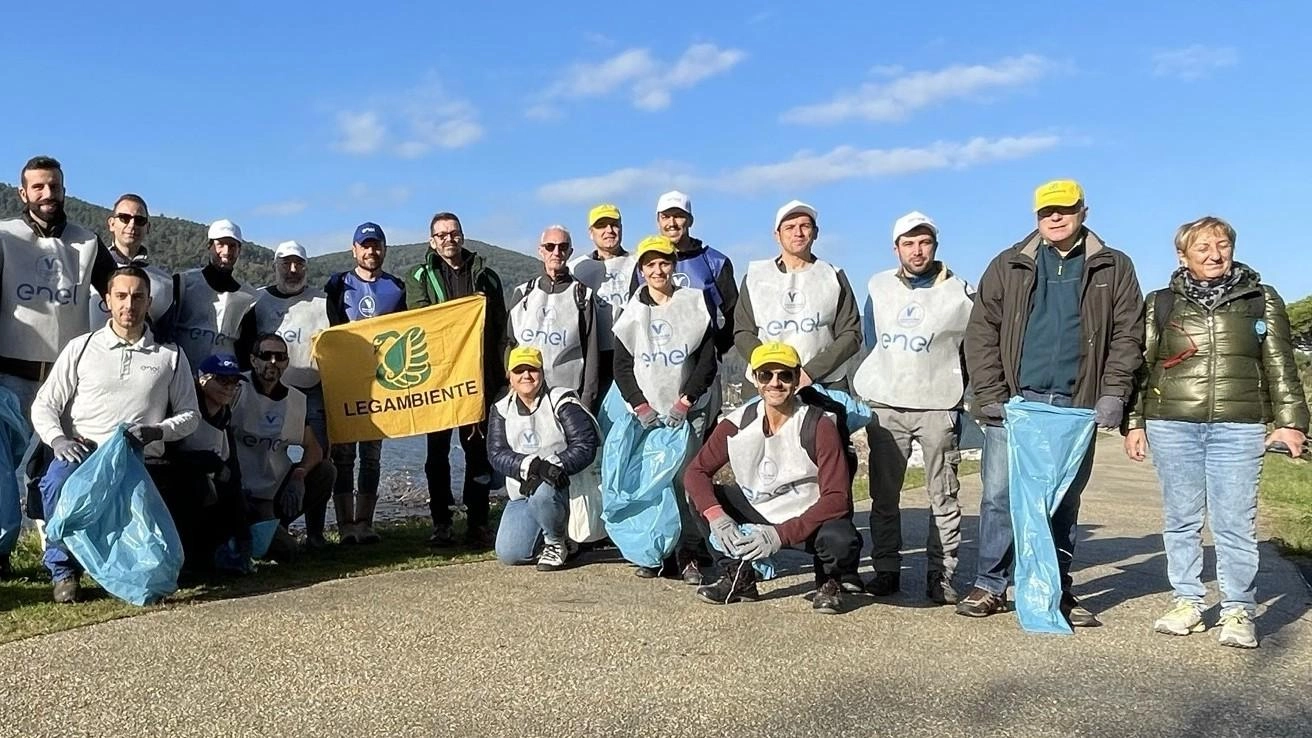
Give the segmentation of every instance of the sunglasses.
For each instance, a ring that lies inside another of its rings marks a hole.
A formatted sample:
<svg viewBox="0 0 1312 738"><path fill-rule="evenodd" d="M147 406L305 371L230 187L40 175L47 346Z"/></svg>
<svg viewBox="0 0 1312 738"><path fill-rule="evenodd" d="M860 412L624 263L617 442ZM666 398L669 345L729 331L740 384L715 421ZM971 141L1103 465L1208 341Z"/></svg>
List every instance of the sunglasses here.
<svg viewBox="0 0 1312 738"><path fill-rule="evenodd" d="M540 368L527 365L521 365L511 369L511 373L517 375L540 372Z"/></svg>
<svg viewBox="0 0 1312 738"><path fill-rule="evenodd" d="M755 377L758 383L763 385L770 384L775 377L783 384L792 384L796 382L797 378L796 370L792 369L770 370L761 369L755 371Z"/></svg>
<svg viewBox="0 0 1312 738"><path fill-rule="evenodd" d="M544 243L540 244L540 247L549 252L557 252L555 251L565 252L571 250L571 244L566 242L567 243Z"/></svg>
<svg viewBox="0 0 1312 738"><path fill-rule="evenodd" d="M264 361L271 362L284 362L289 360L289 355L287 352L273 351L262 351L254 353L256 357Z"/></svg>
<svg viewBox="0 0 1312 738"><path fill-rule="evenodd" d="M113 217L121 223L125 225L132 223L138 226L146 226L149 222L149 217L142 215L135 215L124 213L114 213Z"/></svg>
<svg viewBox="0 0 1312 738"><path fill-rule="evenodd" d="M239 385L241 381L241 378L237 376L225 375L210 375L210 381L220 385L235 387Z"/></svg>

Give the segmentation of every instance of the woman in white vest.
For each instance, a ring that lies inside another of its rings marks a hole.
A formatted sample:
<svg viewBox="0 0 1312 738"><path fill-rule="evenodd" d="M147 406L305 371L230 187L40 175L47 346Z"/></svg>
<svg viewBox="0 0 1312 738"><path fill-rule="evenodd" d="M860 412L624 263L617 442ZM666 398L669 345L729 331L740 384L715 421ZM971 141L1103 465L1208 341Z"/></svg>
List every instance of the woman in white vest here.
<svg viewBox="0 0 1312 738"><path fill-rule="evenodd" d="M749 362L761 401L742 406L720 422L688 468L685 479L689 497L720 545L715 554L721 578L697 590L698 598L713 605L759 599L752 561L768 558L785 547L801 548L817 557L819 586L812 601L813 610L827 615L843 611L843 591L840 581L845 572L856 571L862 541L849 514L851 488L844 444L833 417L797 398L803 364L797 351L787 344L771 341L754 349ZM733 473L734 484L716 485L713 477L727 464Z"/></svg>
<svg viewBox="0 0 1312 738"><path fill-rule="evenodd" d="M673 427L685 422L694 423L689 448L682 451L681 470L700 440L697 419L714 418L720 409L710 406L708 390L716 378L717 362L711 319L701 290L676 287L672 278L676 257L675 245L665 236L648 236L638 246L634 255L646 283L629 299L615 325L614 381L621 395L642 426L650 428L662 422ZM692 515L682 488L682 471L675 477L675 494L683 523L680 542L673 564L686 583L701 585L702 578L698 562L706 548ZM638 567L637 575L648 578L658 576L658 569Z"/></svg>
<svg viewBox="0 0 1312 738"><path fill-rule="evenodd" d="M960 412L966 384L963 368L964 337L973 301L973 288L936 259L938 230L931 218L914 211L897 220L893 230L893 249L900 267L873 275L869 282L865 314L866 344L871 350L854 375L853 384L858 396L872 404L879 423L869 428L872 556L875 574L866 590L876 596L888 596L900 590L901 549L900 494L913 440L921 445L932 519L928 532L926 597L939 604L952 604L958 599L951 582L957 564L961 517L956 470L959 462Z"/></svg>
<svg viewBox="0 0 1312 738"><path fill-rule="evenodd" d="M537 571L556 571L565 566L569 507L569 478L591 465L601 441L596 422L571 389L550 387L544 380L544 360L540 351L531 347L513 348L507 361L510 391L490 407L487 445L490 465L506 477L506 488L510 498L501 517L495 544L496 557L505 564L522 564L537 558Z"/></svg>
<svg viewBox="0 0 1312 738"><path fill-rule="evenodd" d="M210 225L208 231L209 264L202 268L192 269L174 275L174 313L171 323L171 336L193 364L198 364L213 353L231 353L243 360L255 335L254 316L251 311L258 297L254 290L234 277L232 272L239 258L243 241L240 226L224 218Z"/></svg>
<svg viewBox="0 0 1312 738"><path fill-rule="evenodd" d="M814 383L833 389L848 391L847 362L859 352L861 343L860 320L853 291L843 271L814 256L813 247L819 233L815 208L794 199L778 210L775 219L775 235L781 254L773 259L750 262L741 286L734 318L734 343L745 361L761 343L774 341L787 343L796 349L803 363L802 386Z"/></svg>

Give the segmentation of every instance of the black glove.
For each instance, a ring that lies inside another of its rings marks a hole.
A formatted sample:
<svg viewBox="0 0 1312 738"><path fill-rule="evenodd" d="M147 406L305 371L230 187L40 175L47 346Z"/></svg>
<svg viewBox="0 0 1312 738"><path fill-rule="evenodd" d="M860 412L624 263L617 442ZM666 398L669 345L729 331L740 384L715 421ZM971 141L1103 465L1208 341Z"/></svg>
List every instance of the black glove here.
<svg viewBox="0 0 1312 738"><path fill-rule="evenodd" d="M1005 414L1005 407L1003 403L991 403L982 407L980 411L980 416L984 423L988 425L999 426L1003 425Z"/></svg>
<svg viewBox="0 0 1312 738"><path fill-rule="evenodd" d="M129 427L126 431L127 436L137 447L142 448L151 443L163 439L163 430L156 425L140 424L136 424Z"/></svg>
<svg viewBox="0 0 1312 738"><path fill-rule="evenodd" d="M540 458L534 458L529 464L529 477L534 477L546 481L554 487L561 488L566 484L567 478L562 467Z"/></svg>

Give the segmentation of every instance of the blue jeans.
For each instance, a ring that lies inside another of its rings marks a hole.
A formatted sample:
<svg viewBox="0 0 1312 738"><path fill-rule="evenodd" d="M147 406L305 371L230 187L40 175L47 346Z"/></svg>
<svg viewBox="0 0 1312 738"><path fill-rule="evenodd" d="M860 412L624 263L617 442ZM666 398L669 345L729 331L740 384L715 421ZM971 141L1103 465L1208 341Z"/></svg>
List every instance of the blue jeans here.
<svg viewBox="0 0 1312 738"><path fill-rule="evenodd" d="M1014 553L1013 531L1009 506L1008 435L1004 426L984 426L985 438L981 469L982 491L978 530L979 550L975 585L999 596L1005 592ZM1076 540L1076 532L1081 495L1090 478L1096 441L1091 442L1074 480L1050 520L1063 592L1069 593L1072 585L1070 571ZM1071 407L1071 398L1065 395L1036 393L1023 391L1024 399L1060 407Z"/></svg>
<svg viewBox="0 0 1312 738"><path fill-rule="evenodd" d="M568 490L558 490L545 482L540 484L530 497L510 500L505 507L498 528L495 543L495 554L501 562L510 565L526 563L534 560L543 537L563 544L566 536L568 517Z"/></svg>
<svg viewBox="0 0 1312 738"><path fill-rule="evenodd" d="M1163 541L1167 557L1168 577L1176 597L1203 604L1205 589L1201 580L1203 560L1202 527L1206 511L1215 544L1218 587L1223 595L1222 609L1242 608L1252 615L1256 613L1255 582L1259 561L1256 533L1257 493L1264 451L1265 425L1249 423L1202 423L1148 419L1145 429L1162 490L1164 515Z"/></svg>
<svg viewBox="0 0 1312 738"><path fill-rule="evenodd" d="M61 490L69 476L77 469L80 464L72 463L59 459L53 459L39 484L46 521L50 519L55 510ZM83 568L62 544L47 538L43 559L44 564L50 572L55 583L64 579L80 576Z"/></svg>

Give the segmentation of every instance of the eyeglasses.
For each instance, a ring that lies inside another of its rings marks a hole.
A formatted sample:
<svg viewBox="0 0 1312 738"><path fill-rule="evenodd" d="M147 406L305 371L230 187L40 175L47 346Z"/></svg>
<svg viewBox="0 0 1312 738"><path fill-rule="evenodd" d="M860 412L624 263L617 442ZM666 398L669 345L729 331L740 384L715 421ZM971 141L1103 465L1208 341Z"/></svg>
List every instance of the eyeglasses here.
<svg viewBox="0 0 1312 738"><path fill-rule="evenodd" d="M781 383L790 385L796 382L797 378L796 370L792 369L771 370L761 369L755 371L755 377L757 382L763 385L770 384L776 377Z"/></svg>
<svg viewBox="0 0 1312 738"><path fill-rule="evenodd" d="M459 231L451 231L449 232L434 233L430 236L439 242L444 241L459 241L463 240L463 234Z"/></svg>
<svg viewBox="0 0 1312 738"><path fill-rule="evenodd" d="M149 222L149 217L142 215L136 215L125 213L114 213L113 217L121 223L125 225L132 223L138 226L146 226Z"/></svg>
<svg viewBox="0 0 1312 738"><path fill-rule="evenodd" d="M260 359L267 362L284 362L289 360L289 355L287 352L273 351L261 351L255 353L255 356Z"/></svg>
<svg viewBox="0 0 1312 738"><path fill-rule="evenodd" d="M543 243L539 246L548 252L554 252L559 251L563 253L569 251L571 248L571 244L567 242L561 243Z"/></svg>

